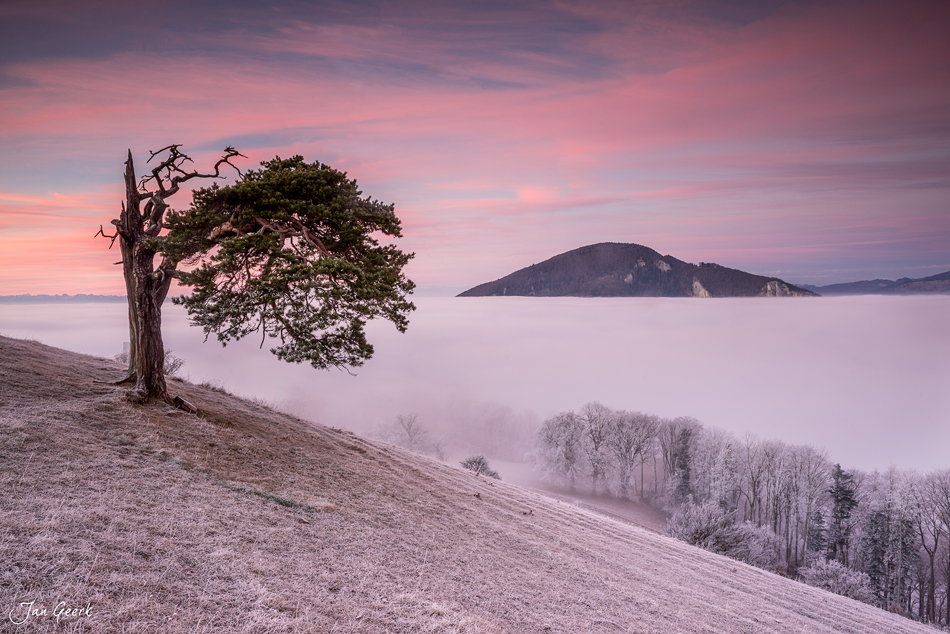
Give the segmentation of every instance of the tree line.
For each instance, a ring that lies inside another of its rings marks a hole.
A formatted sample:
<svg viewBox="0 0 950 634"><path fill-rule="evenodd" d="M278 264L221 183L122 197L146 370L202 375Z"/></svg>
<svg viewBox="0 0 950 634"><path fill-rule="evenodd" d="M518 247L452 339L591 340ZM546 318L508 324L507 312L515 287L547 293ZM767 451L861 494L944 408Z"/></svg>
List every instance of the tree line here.
<svg viewBox="0 0 950 634"><path fill-rule="evenodd" d="M704 427L691 417L669 419L639 412L619 411L592 402L575 411L562 412L545 421L538 430L531 459L542 478L575 491L646 501L671 513L668 534L691 543L924 622L950 626L950 469L924 473L893 468L883 472L849 471L832 462L825 450L809 445L796 445Z"/></svg>

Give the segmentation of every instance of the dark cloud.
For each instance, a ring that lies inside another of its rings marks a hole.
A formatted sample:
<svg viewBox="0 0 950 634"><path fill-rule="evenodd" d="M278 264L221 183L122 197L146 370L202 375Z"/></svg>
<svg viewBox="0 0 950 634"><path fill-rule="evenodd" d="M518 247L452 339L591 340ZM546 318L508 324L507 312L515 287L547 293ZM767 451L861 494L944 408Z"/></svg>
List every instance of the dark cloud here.
<svg viewBox="0 0 950 634"><path fill-rule="evenodd" d="M306 127L293 127L257 133L253 133L231 136L211 141L195 147L195 151L217 151L227 146L232 146L244 151L264 148L285 147L300 143L313 143L319 141L328 136L326 126L308 126Z"/></svg>
<svg viewBox="0 0 950 634"><path fill-rule="evenodd" d="M19 88L25 88L33 86L34 82L26 78L19 77L0 70L0 90Z"/></svg>
<svg viewBox="0 0 950 634"><path fill-rule="evenodd" d="M450 81L454 78L439 70L437 62L451 59L456 66L490 65L529 68L536 74L593 78L610 75L617 61L604 51L589 45L590 40L616 29L621 21L643 23L636 30L644 48L640 61L644 72L664 72L672 63L658 59L653 47L657 37L667 37L656 21L747 23L774 12L775 2L727 2L635 3L580 12L567 5L545 2L313 2L286 0L269 5L250 1L230 2L218 1L202 3L170 2L158 6L135 3L75 2L45 3L12 2L0 10L0 65L41 59L60 58L84 59L105 57L125 52L189 53L234 56L274 56L279 60L291 52L272 51L265 54L248 46L248 36L280 42L290 31L337 26L374 29L383 27L394 29L411 41L437 43L443 56L440 60L425 59L424 53L405 59L376 59L370 64L342 66L340 71L383 75L406 74ZM474 77L472 83L480 88L503 89L521 85L490 77ZM283 61L333 65L341 60L299 54Z"/></svg>

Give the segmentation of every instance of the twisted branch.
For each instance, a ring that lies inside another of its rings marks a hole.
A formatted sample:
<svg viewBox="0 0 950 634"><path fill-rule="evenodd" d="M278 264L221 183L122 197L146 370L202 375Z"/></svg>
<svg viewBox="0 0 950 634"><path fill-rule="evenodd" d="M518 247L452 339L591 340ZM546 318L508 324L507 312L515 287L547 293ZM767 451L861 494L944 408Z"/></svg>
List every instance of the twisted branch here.
<svg viewBox="0 0 950 634"><path fill-rule="evenodd" d="M144 187L148 181L155 180L158 188L158 194L161 198L165 198L177 192L180 188L180 184L194 178L221 178L220 171L222 165L227 164L233 168L241 175L241 171L229 160L237 156L248 158L230 146L226 147L224 151L224 156L217 161L214 166L214 173L201 173L197 171L187 172L180 168L186 161L194 163L191 157L179 151L181 144L174 144L151 153L148 162L163 152L169 152L168 157L151 170L151 174L142 178L140 185L146 197L155 195L147 192ZM162 170L166 171L163 178L168 181L168 188L163 184Z"/></svg>
<svg viewBox="0 0 950 634"><path fill-rule="evenodd" d="M110 250L114 244L115 240L119 237L120 233L117 227L114 235L110 236L104 233L103 227L100 223L100 230L92 237L97 237L100 235L106 238L112 239L111 240L109 248Z"/></svg>

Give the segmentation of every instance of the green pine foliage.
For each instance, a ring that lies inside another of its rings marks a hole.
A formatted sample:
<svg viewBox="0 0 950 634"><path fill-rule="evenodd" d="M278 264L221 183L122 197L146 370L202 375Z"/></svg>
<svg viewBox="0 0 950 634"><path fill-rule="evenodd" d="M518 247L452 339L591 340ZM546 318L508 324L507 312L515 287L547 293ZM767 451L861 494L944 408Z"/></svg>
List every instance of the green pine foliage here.
<svg viewBox="0 0 950 634"><path fill-rule="evenodd" d="M693 434L694 428L686 426L679 433L676 439L676 449L675 468L673 482L675 483L674 494L674 501L678 504L682 504L689 500L692 494L691 481L690 441Z"/></svg>
<svg viewBox="0 0 950 634"><path fill-rule="evenodd" d="M832 504L832 509L828 532L828 559L836 560L845 565L848 565L848 551L852 526L850 522L851 514L857 505L856 490L853 475L843 470L839 464L835 464L832 470L832 486L828 491Z"/></svg>
<svg viewBox="0 0 950 634"><path fill-rule="evenodd" d="M874 595L878 606L888 610L894 609L903 610L909 603L912 585L912 573L917 564L919 556L911 519L898 517L891 509L877 509L870 512L866 517L862 542L862 549L864 557L863 568L869 577L869 586Z"/></svg>
<svg viewBox="0 0 950 634"><path fill-rule="evenodd" d="M808 529L806 541L808 554L807 558L810 561L822 555L826 551L827 543L825 532L825 522L824 517L820 510L816 510L812 513Z"/></svg>
<svg viewBox="0 0 950 634"><path fill-rule="evenodd" d="M402 272L413 255L388 244L380 244L380 236L401 237L401 226L392 206L363 196L355 180L321 162L307 163L299 156L262 162L263 169L245 173L235 185L197 189L190 209L167 216L168 235L162 241L162 251L172 260L187 265L178 275L182 284L193 287L192 294L174 300L186 308L193 324L202 326L206 334L215 333L222 344L254 334L273 337L280 343L270 350L283 360L299 363L305 361L317 368L359 366L374 353L363 332L367 319L387 318L403 333L414 305L406 299L415 286Z"/></svg>

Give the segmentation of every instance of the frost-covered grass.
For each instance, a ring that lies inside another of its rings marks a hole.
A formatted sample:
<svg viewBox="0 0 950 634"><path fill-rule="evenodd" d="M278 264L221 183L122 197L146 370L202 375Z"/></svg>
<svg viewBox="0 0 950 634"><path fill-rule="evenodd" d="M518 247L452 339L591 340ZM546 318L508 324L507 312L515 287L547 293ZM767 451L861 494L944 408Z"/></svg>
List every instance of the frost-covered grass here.
<svg viewBox="0 0 950 634"><path fill-rule="evenodd" d="M0 615L3 632L723 632L929 632L928 628L863 604L786 579L506 483L277 412L211 388L172 380L170 389L200 407L201 418L175 411L160 403L136 408L124 402L121 389L101 383L123 373L115 362L61 351L33 342L0 338ZM46 611L15 627L7 615L29 601ZM58 627L52 613L59 603L90 611L63 617Z"/></svg>

